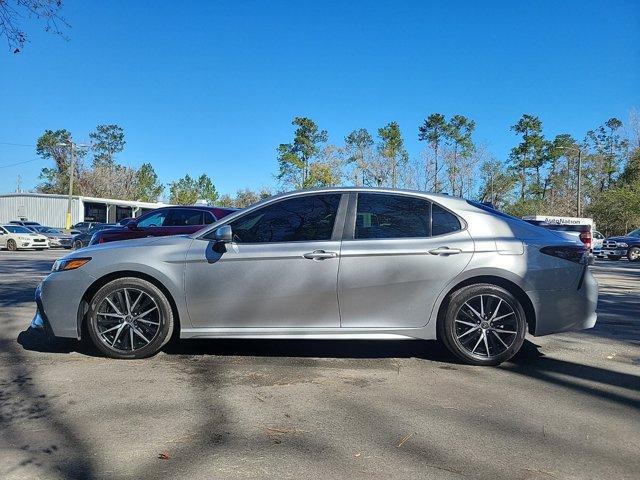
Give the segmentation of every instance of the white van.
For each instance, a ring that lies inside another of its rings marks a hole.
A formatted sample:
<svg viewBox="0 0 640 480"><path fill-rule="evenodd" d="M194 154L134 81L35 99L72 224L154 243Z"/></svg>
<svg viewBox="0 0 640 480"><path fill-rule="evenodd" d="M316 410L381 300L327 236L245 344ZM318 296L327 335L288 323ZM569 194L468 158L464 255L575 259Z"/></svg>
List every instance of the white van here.
<svg viewBox="0 0 640 480"><path fill-rule="evenodd" d="M575 236L580 239L591 252L593 252L593 239L595 235L595 224L592 218L549 216L538 215L526 216L522 218L529 223L553 230L562 231Z"/></svg>

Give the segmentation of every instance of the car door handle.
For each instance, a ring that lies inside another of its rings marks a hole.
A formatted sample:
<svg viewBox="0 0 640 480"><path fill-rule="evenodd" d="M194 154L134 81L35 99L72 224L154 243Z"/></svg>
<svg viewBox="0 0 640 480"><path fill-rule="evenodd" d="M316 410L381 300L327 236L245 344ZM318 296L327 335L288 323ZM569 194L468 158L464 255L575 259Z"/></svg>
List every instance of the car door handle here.
<svg viewBox="0 0 640 480"><path fill-rule="evenodd" d="M462 250L457 248L451 248L446 246L442 246L435 249L429 250L429 253L433 255L447 255L458 254L462 253Z"/></svg>
<svg viewBox="0 0 640 480"><path fill-rule="evenodd" d="M327 252L323 250L315 250L315 251L303 254L303 257L307 259L317 260L321 260L330 258L334 258L338 256L339 255L335 252Z"/></svg>

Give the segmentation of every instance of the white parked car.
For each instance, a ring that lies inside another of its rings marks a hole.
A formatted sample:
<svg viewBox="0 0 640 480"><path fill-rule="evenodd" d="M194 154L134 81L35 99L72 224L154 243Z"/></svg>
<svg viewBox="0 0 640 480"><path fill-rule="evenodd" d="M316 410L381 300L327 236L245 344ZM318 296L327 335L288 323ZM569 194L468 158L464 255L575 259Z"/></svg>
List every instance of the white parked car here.
<svg viewBox="0 0 640 480"><path fill-rule="evenodd" d="M21 249L31 249L42 250L50 248L48 237L34 232L26 227L13 224L6 225L0 226L0 248L5 248L11 251L15 251Z"/></svg>

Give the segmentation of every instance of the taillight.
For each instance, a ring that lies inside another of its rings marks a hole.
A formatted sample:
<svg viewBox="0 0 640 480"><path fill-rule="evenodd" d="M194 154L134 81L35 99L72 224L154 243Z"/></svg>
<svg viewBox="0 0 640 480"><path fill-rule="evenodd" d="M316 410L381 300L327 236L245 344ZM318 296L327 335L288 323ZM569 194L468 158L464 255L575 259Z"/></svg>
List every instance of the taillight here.
<svg viewBox="0 0 640 480"><path fill-rule="evenodd" d="M587 251L586 246L574 245L560 245L558 246L547 246L540 249L541 252L545 254L577 263L586 263L586 255Z"/></svg>
<svg viewBox="0 0 640 480"><path fill-rule="evenodd" d="M585 231L587 232L581 232L579 236L580 240L584 243L587 249L591 249L592 247L592 236L590 231Z"/></svg>

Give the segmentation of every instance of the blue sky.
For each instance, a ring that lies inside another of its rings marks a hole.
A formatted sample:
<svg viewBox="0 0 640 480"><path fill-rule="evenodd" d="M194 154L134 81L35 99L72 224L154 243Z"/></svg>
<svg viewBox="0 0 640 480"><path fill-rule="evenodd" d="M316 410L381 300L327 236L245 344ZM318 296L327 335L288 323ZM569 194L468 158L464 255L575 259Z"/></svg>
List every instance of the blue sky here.
<svg viewBox="0 0 640 480"><path fill-rule="evenodd" d="M135 166L150 161L164 182L189 174L209 173L220 192L231 193L239 188L271 185L277 166L275 148L292 137L292 117L309 116L330 133L330 142L339 143L350 130L364 126L372 132L392 120L399 122L411 157L417 157L423 145L417 141L417 126L432 112L467 115L477 122L476 141L484 143L497 158L504 159L516 140L509 128L525 112L541 116L547 136L568 132L582 139L585 132L613 116L626 120L632 108L640 109L640 1L443 2L375 1L350 2L208 1L197 2L115 1L105 2L66 0L63 13L71 25L68 42L40 31L34 21L26 24L31 41L19 56L0 49L0 142L32 144L45 129L69 128L78 142L86 139L96 124L117 123L125 129L127 145L118 161ZM23 177L23 187L34 188L44 161L0 169L0 193L14 190L18 173ZM0 144L0 166L35 159L35 148Z"/></svg>

